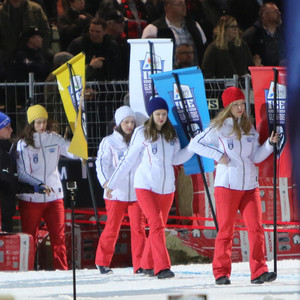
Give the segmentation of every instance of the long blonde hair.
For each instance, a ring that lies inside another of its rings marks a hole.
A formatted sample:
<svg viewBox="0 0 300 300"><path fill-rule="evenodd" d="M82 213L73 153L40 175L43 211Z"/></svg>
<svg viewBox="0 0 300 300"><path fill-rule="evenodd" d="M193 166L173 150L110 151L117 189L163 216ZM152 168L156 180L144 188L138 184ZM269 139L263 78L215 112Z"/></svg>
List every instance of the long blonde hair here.
<svg viewBox="0 0 300 300"><path fill-rule="evenodd" d="M167 142L170 142L174 140L177 136L175 129L172 124L168 117L165 123L162 127L160 131L157 130L154 120L153 115L152 113L148 120L145 121L144 126L144 134L145 138L150 140L153 142L157 141L158 137L159 133L160 134L164 137Z"/></svg>
<svg viewBox="0 0 300 300"><path fill-rule="evenodd" d="M217 48L225 50L229 49L228 48L228 41L226 33L228 26L237 20L233 17L228 15L226 15L221 17L220 18L213 32L215 43ZM239 33L239 35L233 41L234 46L239 47L242 45L242 40Z"/></svg>
<svg viewBox="0 0 300 300"><path fill-rule="evenodd" d="M233 128L231 133L229 134L236 134L238 140L241 140L242 135L242 131L247 135L249 135L252 125L252 123L246 111L243 113L239 122L235 119L231 112L231 108L233 104L234 103L231 103L220 112L211 122L211 127L218 129L220 129L223 125L224 121L228 118L232 118L233 120Z"/></svg>

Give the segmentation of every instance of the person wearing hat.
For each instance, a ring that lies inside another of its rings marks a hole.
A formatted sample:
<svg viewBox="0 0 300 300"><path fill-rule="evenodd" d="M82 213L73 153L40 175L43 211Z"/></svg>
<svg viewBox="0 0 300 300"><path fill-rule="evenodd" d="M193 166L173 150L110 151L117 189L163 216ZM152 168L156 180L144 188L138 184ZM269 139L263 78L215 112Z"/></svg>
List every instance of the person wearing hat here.
<svg viewBox="0 0 300 300"><path fill-rule="evenodd" d="M67 6L65 12L58 17L57 25L60 38L61 51L66 51L70 43L76 38L80 36L86 32L89 26L91 19L93 18L91 14L87 13L85 9L85 0L67 0L66 2Z"/></svg>
<svg viewBox="0 0 300 300"><path fill-rule="evenodd" d="M169 212L173 202L175 187L175 179L173 165L180 165L192 157L193 153L186 148L181 149L179 141L175 130L168 117L169 108L165 100L160 97L154 97L149 103L147 110L149 117L142 126L137 127L131 139L130 145L114 172L110 177L106 187L106 197L111 200L113 192L121 186L122 179L136 168L134 179L134 186L139 204L147 218L150 229L149 234L141 262L144 273L152 276L156 275L158 279L170 278L175 276L171 269L170 258L166 247L165 230ZM141 160L137 159L141 156Z"/></svg>
<svg viewBox="0 0 300 300"><path fill-rule="evenodd" d="M210 126L196 136L189 144L189 149L202 156L214 159L217 163L215 179L214 183L217 218L219 229L216 239L213 262L212 266L216 284L221 285L230 285L232 240L237 212L241 212L248 232L249 246L249 260L251 275L251 283L259 284L276 280L275 272L268 272L265 256L265 247L264 232L262 226L262 218L261 201L258 186L258 176L255 164L264 160L273 152L273 144L278 142L278 134L273 132L264 144L260 145L258 140L259 136L245 110L245 97L242 91L236 87L229 87L223 92L222 97L224 108L217 117L212 120Z"/></svg>
<svg viewBox="0 0 300 300"><path fill-rule="evenodd" d="M41 193L47 193L47 187L41 184L33 186L29 184L25 183L18 182L16 167L16 144L11 142L11 135L13 131L11 127L11 122L10 117L0 111L0 189L1 211L1 223L0 230L7 232L13 232L13 222L12 217L14 216L16 209L16 194L21 192L26 193L32 193L36 192Z"/></svg>
<svg viewBox="0 0 300 300"><path fill-rule="evenodd" d="M48 114L45 108L38 104L29 107L27 111L27 117L28 123L25 127L21 135L17 145L17 167L19 180L34 185L45 184L48 188L49 192L43 195L35 193L31 194L24 194L22 193L18 195L19 203L19 210L21 219L22 231L33 236L36 251L37 235L41 220L43 218L49 231L51 246L53 257L53 265L54 269L68 270L65 240L65 215L63 197L63 190L58 171L58 163L60 155L72 158L75 156L68 152L70 142L59 135L49 130Z"/></svg>
<svg viewBox="0 0 300 300"><path fill-rule="evenodd" d="M15 75L17 81L28 80L29 73L33 73L35 81L44 81L50 72L52 68L53 64L53 54L50 48L46 49L43 49L43 37L41 31L36 27L30 27L25 29L21 34L20 39L20 43L19 48L14 57L14 61Z"/></svg>
<svg viewBox="0 0 300 300"><path fill-rule="evenodd" d="M109 274L113 272L109 267L114 253L115 245L117 241L122 221L127 210L130 219L132 263L134 273L141 273L141 260L146 240L145 227L145 218L137 201L133 185L134 179L134 170L121 179L118 188L112 193L112 197L109 199L104 195L107 217L106 225L100 237L96 253L95 263L101 274ZM102 140L99 146L96 162L96 166L97 176L101 186L105 189L110 178L127 149L135 126L135 114L129 106L120 106L115 113L115 122L116 126L113 133Z"/></svg>

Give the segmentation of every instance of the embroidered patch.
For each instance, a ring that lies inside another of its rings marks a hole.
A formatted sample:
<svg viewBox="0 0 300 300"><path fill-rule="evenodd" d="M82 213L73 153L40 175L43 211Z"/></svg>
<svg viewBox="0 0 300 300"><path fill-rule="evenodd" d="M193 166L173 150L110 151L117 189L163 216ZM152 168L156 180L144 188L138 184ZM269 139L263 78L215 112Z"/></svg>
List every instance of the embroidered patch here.
<svg viewBox="0 0 300 300"><path fill-rule="evenodd" d="M151 144L152 149L152 153L155 154L157 153L157 143L152 143L154 144Z"/></svg>
<svg viewBox="0 0 300 300"><path fill-rule="evenodd" d="M253 137L248 137L250 136L246 137L246 141L250 143L251 142L253 141Z"/></svg>
<svg viewBox="0 0 300 300"><path fill-rule="evenodd" d="M118 151L118 157L119 161L120 159L124 154L124 152L122 151Z"/></svg>
<svg viewBox="0 0 300 300"><path fill-rule="evenodd" d="M55 148L50 148L47 150L51 153L54 153L55 152Z"/></svg>
<svg viewBox="0 0 300 300"><path fill-rule="evenodd" d="M33 154L33 161L36 165L38 162L38 154Z"/></svg>
<svg viewBox="0 0 300 300"><path fill-rule="evenodd" d="M227 142L229 150L232 150L234 146L233 143L233 139L227 139Z"/></svg>

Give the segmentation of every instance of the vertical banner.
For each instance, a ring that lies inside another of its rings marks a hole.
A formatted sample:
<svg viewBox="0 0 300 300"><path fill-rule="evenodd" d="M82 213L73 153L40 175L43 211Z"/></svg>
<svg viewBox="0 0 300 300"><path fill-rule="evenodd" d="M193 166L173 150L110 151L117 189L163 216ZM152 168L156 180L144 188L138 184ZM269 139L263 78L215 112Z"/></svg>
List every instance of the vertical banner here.
<svg viewBox="0 0 300 300"><path fill-rule="evenodd" d="M153 71L154 74L172 70L173 66L173 43L171 39L129 39L127 43L130 43L130 62L129 81L130 105L133 110L141 114L146 118L148 116L146 110L149 100L152 96L152 80L150 77ZM151 55L153 63L151 67Z"/></svg>
<svg viewBox="0 0 300 300"><path fill-rule="evenodd" d="M81 158L88 159L88 153L86 129L86 116L84 106L85 73L85 54L81 53L71 59L53 72L57 79L58 86L66 114L73 133L73 137L68 151Z"/></svg>
<svg viewBox="0 0 300 300"><path fill-rule="evenodd" d="M204 130L209 125L210 121L206 98L203 76L201 70L195 66L190 68L179 69L157 74L151 75L154 81L158 94L167 101L169 108L169 118L176 130L182 147L186 146L190 140L189 132L193 132L194 135ZM195 154L184 166L186 174L195 174L200 173L200 168ZM214 163L212 159L202 158L204 172L214 172ZM178 88L173 74L177 74L180 82L180 86L185 100L182 102L180 97ZM184 107L188 115L189 119L188 121L186 118Z"/></svg>
<svg viewBox="0 0 300 300"><path fill-rule="evenodd" d="M249 67L251 74L253 87L255 106L256 129L260 135L260 143L263 143L270 135L273 129L274 121L274 68L278 69L278 79L276 99L277 99L277 115L276 117L277 123L276 127L279 134L280 138L277 148L279 177L291 177L291 168L292 170L289 143L287 136L286 117L286 110L287 106L286 99L287 94L286 89L286 68L282 67ZM272 155L263 162L259 164L259 177L273 177L273 157Z"/></svg>

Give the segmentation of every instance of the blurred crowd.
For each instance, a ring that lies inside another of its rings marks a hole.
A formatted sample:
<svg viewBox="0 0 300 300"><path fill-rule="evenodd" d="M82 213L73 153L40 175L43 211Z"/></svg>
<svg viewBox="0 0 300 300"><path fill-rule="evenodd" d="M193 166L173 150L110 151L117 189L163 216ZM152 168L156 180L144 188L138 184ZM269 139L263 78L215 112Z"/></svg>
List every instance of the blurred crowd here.
<svg viewBox="0 0 300 300"><path fill-rule="evenodd" d="M28 81L28 73L32 72L36 81L46 81L51 72L72 57L83 51L86 55L86 72L87 80L127 80L129 71L129 45L126 39L153 38L171 38L174 44L174 68L181 68L199 65L206 78L229 78L234 74L243 75L248 72L248 66L265 66L284 65L285 57L282 18L283 1L242 0L50 0L0 0L0 81Z"/></svg>

